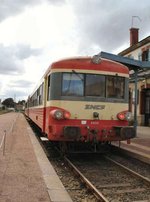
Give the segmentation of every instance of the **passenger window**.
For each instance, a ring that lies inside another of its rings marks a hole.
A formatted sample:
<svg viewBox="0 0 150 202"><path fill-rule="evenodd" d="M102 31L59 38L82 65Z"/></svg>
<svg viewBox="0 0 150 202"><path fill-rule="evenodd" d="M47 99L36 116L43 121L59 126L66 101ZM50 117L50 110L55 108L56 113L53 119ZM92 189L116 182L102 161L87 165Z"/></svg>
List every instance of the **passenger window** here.
<svg viewBox="0 0 150 202"><path fill-rule="evenodd" d="M43 102L43 84L42 84L39 89L38 98L38 103L40 106Z"/></svg>

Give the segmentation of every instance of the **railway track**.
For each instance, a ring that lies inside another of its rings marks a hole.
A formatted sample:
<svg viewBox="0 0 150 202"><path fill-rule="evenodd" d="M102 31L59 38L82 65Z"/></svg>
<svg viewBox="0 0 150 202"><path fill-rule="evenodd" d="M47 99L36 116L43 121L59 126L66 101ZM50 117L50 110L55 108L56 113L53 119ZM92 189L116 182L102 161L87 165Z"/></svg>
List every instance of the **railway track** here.
<svg viewBox="0 0 150 202"><path fill-rule="evenodd" d="M100 201L107 202L111 201L112 202L127 202L125 201L132 202L130 201L136 202L140 201L146 202L150 201L150 180L146 175L140 174L130 169L118 162L109 157L105 156L96 156L96 158L88 157L79 157L77 154L76 157L72 157L70 158L64 157L65 163L59 159L60 162L58 164L58 158L54 160L50 156L50 161L53 161L53 164L57 171L57 172L64 184L69 193L74 192L73 199L76 194L79 196L73 201L80 201L84 194L86 194L86 198L93 198L88 201L93 201L95 202ZM76 174L76 178L74 177L68 176L69 171L67 166L68 164L72 171ZM60 165L64 167L63 171L61 171L57 168L61 166ZM95 198L91 196L92 192ZM87 187L87 191L85 190L85 186ZM71 187L68 183L72 184ZM90 190L90 194L88 195L89 190ZM57 154L55 153L53 157ZM137 166L138 168L138 163ZM67 180L67 185L66 183Z"/></svg>
<svg viewBox="0 0 150 202"><path fill-rule="evenodd" d="M101 159L97 160L88 159L84 159L84 163L83 164L83 160L78 159L70 160L69 159L65 157L65 159L69 166L74 170L84 183L86 183L86 186L91 189L99 201L102 201L107 202L109 201L120 202L142 201L147 202L145 201L150 201L150 181L148 178L141 175L124 166L108 157L102 157Z"/></svg>
<svg viewBox="0 0 150 202"><path fill-rule="evenodd" d="M132 170L132 163L129 170L126 165L121 162L119 163L115 160L109 157L105 157L101 155L95 156L89 155L83 156L78 154L73 156L67 157L62 158L55 149L55 152L54 149L49 141L43 141L41 144L45 151L47 156L50 160L61 180L65 187L68 191L73 201L78 202L84 201L89 202L96 202L101 201L110 202L146 202L150 201L150 182L149 175L145 174L144 176L143 172L136 172ZM143 169L149 170L149 165L146 169L145 164L141 163L140 168L138 163L136 161L136 166L138 171ZM40 137L38 139L45 139ZM76 176L72 174L75 172Z"/></svg>

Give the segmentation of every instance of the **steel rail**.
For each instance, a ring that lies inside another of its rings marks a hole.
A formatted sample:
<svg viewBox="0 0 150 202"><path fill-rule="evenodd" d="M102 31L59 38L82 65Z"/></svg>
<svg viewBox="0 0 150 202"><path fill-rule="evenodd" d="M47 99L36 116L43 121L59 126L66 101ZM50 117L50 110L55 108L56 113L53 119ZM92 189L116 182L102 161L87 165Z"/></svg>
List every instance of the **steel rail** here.
<svg viewBox="0 0 150 202"><path fill-rule="evenodd" d="M70 160L66 157L64 157L64 159L67 163L75 172L79 177L80 175L81 180L86 184L87 188L88 188L93 191L94 194L99 201L104 202L109 202L101 192L99 192L97 188L83 175L76 167L76 166L73 165Z"/></svg>
<svg viewBox="0 0 150 202"><path fill-rule="evenodd" d="M150 179L146 177L145 177L138 173L130 169L116 161L107 156L103 156L108 160L109 160L113 163L124 169L126 171L134 176L135 176L139 178L145 182L146 183L150 185Z"/></svg>

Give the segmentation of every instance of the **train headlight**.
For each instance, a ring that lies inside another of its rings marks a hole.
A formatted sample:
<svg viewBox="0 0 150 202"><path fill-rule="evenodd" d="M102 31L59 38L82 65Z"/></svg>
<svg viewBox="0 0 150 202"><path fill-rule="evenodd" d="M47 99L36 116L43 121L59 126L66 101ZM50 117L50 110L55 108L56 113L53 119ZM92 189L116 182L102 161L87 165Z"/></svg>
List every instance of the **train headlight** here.
<svg viewBox="0 0 150 202"><path fill-rule="evenodd" d="M50 113L51 116L55 119L60 120L64 119L68 119L72 116L71 115L68 111L66 111L59 109L54 109L56 110L52 110Z"/></svg>
<svg viewBox="0 0 150 202"><path fill-rule="evenodd" d="M125 113L123 112L121 112L117 114L117 118L120 120L126 120Z"/></svg>
<svg viewBox="0 0 150 202"><path fill-rule="evenodd" d="M121 112L117 114L117 118L120 120L127 120L127 121L131 120L132 115L131 112L125 111L123 112Z"/></svg>
<svg viewBox="0 0 150 202"><path fill-rule="evenodd" d="M94 55L91 60L93 60L91 61L95 64L99 64L101 62L101 58L99 54L98 55Z"/></svg>
<svg viewBox="0 0 150 202"><path fill-rule="evenodd" d="M56 119L61 120L59 119L63 119L63 111L59 110L56 110L53 115L55 116L52 116Z"/></svg>
<svg viewBox="0 0 150 202"><path fill-rule="evenodd" d="M50 113L51 117L53 117L55 119L59 120L63 119L63 111L58 109L54 109L56 110L52 110Z"/></svg>
<svg viewBox="0 0 150 202"><path fill-rule="evenodd" d="M130 121L132 117L132 113L130 112L126 112L125 117L126 115L126 120L129 121Z"/></svg>
<svg viewBox="0 0 150 202"><path fill-rule="evenodd" d="M65 111L64 112L64 118L66 119L70 119L71 115L69 112Z"/></svg>

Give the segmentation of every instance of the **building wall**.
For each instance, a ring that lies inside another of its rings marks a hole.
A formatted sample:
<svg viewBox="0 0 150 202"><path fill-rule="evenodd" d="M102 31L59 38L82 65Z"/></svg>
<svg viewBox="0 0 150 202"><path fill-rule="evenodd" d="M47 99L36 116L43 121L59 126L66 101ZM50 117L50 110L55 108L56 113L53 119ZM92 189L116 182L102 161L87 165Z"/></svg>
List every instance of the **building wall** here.
<svg viewBox="0 0 150 202"><path fill-rule="evenodd" d="M143 96L143 92L147 91L146 90L146 89L150 89L149 86L150 88L150 78L148 79L144 79L140 81L137 83L138 93L137 108L137 115L138 125L140 125L144 126L145 124L145 116L143 110L144 112L145 108L143 101L144 97ZM135 85L134 83L130 83L129 87L130 89L131 97L130 106L131 104L130 109L132 113L133 116L134 114L134 108L135 94L134 85Z"/></svg>
<svg viewBox="0 0 150 202"><path fill-rule="evenodd" d="M138 98L137 111L137 115L138 125L143 125L144 127L145 123L145 119L148 119L149 124L148 125L150 125L150 120L149 116L147 117L145 117L145 115L142 110L145 110L145 105L144 107L146 101L144 95L144 93L148 90L150 90L150 78L143 77L143 78L144 79L140 78L137 84L138 90ZM133 50L129 52L128 50L128 53L123 55L123 56L131 58L138 60L145 61L150 61L150 42L149 42L144 45L139 47L134 50ZM130 108L132 110L132 114L134 114L134 98L135 93L134 88L134 83L130 83L129 86L131 95ZM150 69L146 71L149 73L150 73ZM147 122L146 124L147 126Z"/></svg>
<svg viewBox="0 0 150 202"><path fill-rule="evenodd" d="M148 56L149 54L148 61L150 61L150 42L134 50L129 53L124 55L126 57L132 58L138 60L142 60L142 54L145 52L143 51L148 51Z"/></svg>

